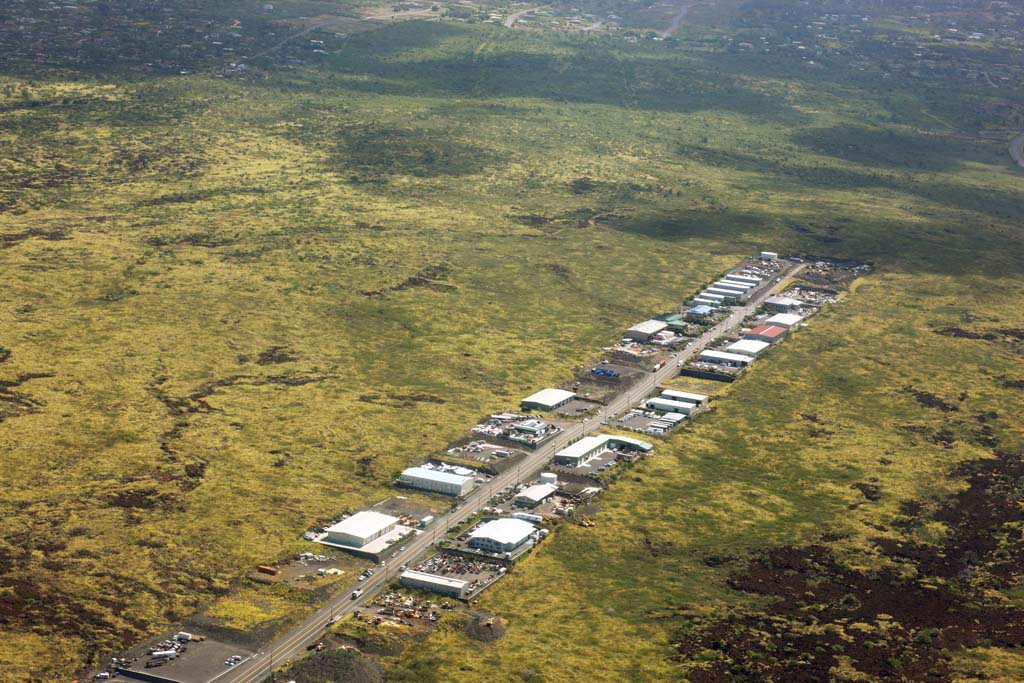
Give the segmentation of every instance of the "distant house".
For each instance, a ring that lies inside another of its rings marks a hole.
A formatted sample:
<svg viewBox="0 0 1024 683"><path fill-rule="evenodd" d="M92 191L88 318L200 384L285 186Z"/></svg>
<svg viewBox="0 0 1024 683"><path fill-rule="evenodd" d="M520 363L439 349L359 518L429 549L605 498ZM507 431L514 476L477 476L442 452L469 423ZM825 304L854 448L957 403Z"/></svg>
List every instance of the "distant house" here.
<svg viewBox="0 0 1024 683"><path fill-rule="evenodd" d="M802 302L794 298L783 296L774 296L766 299L764 303L766 309L770 311L781 313L787 313L799 310Z"/></svg>

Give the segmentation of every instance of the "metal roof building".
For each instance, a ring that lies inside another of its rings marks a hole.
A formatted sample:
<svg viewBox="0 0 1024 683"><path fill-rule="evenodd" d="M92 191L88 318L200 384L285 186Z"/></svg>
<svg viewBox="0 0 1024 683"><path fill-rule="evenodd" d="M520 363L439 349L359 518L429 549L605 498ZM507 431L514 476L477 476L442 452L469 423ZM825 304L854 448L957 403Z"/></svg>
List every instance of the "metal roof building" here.
<svg viewBox="0 0 1024 683"><path fill-rule="evenodd" d="M326 540L332 543L360 548L377 538L386 534L393 530L399 521L398 518L372 511L361 511L326 529Z"/></svg>
<svg viewBox="0 0 1024 683"><path fill-rule="evenodd" d="M557 452L554 457L554 463L570 467L577 467L582 465L592 458L609 449L625 446L648 453L654 446L648 442L628 437L613 435L601 435L599 436L587 436Z"/></svg>
<svg viewBox="0 0 1024 683"><path fill-rule="evenodd" d="M744 335L745 338L770 343L774 343L782 339L789 329L781 326L763 324L752 329Z"/></svg>
<svg viewBox="0 0 1024 683"><path fill-rule="evenodd" d="M705 395L695 393L672 390L662 390L661 397L704 405L709 401L709 397Z"/></svg>
<svg viewBox="0 0 1024 683"><path fill-rule="evenodd" d="M548 411L553 410L567 403L575 398L575 393L560 389L546 388L521 400L521 406L524 408L533 408Z"/></svg>
<svg viewBox="0 0 1024 683"><path fill-rule="evenodd" d="M472 488L473 480L473 475L465 475L431 469L424 467L414 467L404 470L399 478L399 482L413 488L455 496L465 495Z"/></svg>
<svg viewBox="0 0 1024 683"><path fill-rule="evenodd" d="M654 335L666 329L668 326L667 322L652 319L638 324L628 329L625 334L626 337L632 339L643 342L648 340Z"/></svg>
<svg viewBox="0 0 1024 683"><path fill-rule="evenodd" d="M714 308L708 305L699 304L687 309L687 315L698 316L705 316L709 315L713 312Z"/></svg>
<svg viewBox="0 0 1024 683"><path fill-rule="evenodd" d="M727 299L739 299L743 293L732 290L728 290L715 287L710 287L704 290L703 296L708 294L721 296Z"/></svg>
<svg viewBox="0 0 1024 683"><path fill-rule="evenodd" d="M710 350L706 350L701 352L700 360L704 362L724 365L741 366L747 366L754 360L748 356L732 353Z"/></svg>
<svg viewBox="0 0 1024 683"><path fill-rule="evenodd" d="M515 498L515 504L520 506L533 507L539 504L548 497L557 491L557 486L553 484L544 483L531 486L518 493Z"/></svg>
<svg viewBox="0 0 1024 683"><path fill-rule="evenodd" d="M679 413L687 415L691 414L698 408L697 404L693 403L679 401L666 398L655 397L648 400L646 405L650 408L657 411L669 413Z"/></svg>
<svg viewBox="0 0 1024 683"><path fill-rule="evenodd" d="M509 552L524 544L538 528L533 525L521 519L502 518L487 522L479 527L470 534L469 546L493 552Z"/></svg>
<svg viewBox="0 0 1024 683"><path fill-rule="evenodd" d="M774 296L766 299L764 303L765 307L771 310L779 312L788 312L799 309L802 304L800 300L785 296Z"/></svg>
<svg viewBox="0 0 1024 683"><path fill-rule="evenodd" d="M466 594L469 582L462 580L411 570L405 570L400 576L400 583L408 587L427 590L459 599L463 598Z"/></svg>
<svg viewBox="0 0 1024 683"><path fill-rule="evenodd" d="M761 279L756 277L734 273L730 273L725 275L723 279L736 282L750 284L755 286L761 283Z"/></svg>
<svg viewBox="0 0 1024 683"><path fill-rule="evenodd" d="M780 313L770 317L766 320L766 324L788 328L790 328L800 323L804 318L800 315L789 313Z"/></svg>
<svg viewBox="0 0 1024 683"><path fill-rule="evenodd" d="M731 344L726 349L726 353L740 354L755 358L771 346L768 342L760 341L752 339L744 339Z"/></svg>
<svg viewBox="0 0 1024 683"><path fill-rule="evenodd" d="M719 308L721 305L720 301L715 300L707 298L701 295L694 298L693 302L698 306L703 306L714 309L715 308Z"/></svg>

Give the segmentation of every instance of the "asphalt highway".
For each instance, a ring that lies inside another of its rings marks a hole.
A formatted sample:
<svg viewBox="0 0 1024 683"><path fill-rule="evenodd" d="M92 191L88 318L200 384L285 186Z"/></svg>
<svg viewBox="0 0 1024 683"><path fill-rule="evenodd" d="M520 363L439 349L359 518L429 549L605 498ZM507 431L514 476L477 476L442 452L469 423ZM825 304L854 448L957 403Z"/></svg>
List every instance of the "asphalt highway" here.
<svg viewBox="0 0 1024 683"><path fill-rule="evenodd" d="M713 341L738 325L768 297L785 285L786 280L798 274L805 268L805 264L792 264L780 275L781 281L767 288L693 342L660 370L648 373L638 384L614 400L596 415L567 428L550 442L531 452L521 464L493 478L470 493L458 507L436 519L429 528L405 543L404 550L387 559L387 567L380 568L368 579L353 584L344 592L250 658L218 677L218 683L256 683L268 677L275 667L280 666L319 639L331 619L338 619L355 611L398 574L400 565L412 562L427 552L439 536L443 536L449 528L466 520L487 504L494 493L507 486L533 480L558 450L601 427L601 421L622 413L643 399L661 383L675 375L681 362L697 354ZM352 590L363 589L363 594L357 599L351 599Z"/></svg>

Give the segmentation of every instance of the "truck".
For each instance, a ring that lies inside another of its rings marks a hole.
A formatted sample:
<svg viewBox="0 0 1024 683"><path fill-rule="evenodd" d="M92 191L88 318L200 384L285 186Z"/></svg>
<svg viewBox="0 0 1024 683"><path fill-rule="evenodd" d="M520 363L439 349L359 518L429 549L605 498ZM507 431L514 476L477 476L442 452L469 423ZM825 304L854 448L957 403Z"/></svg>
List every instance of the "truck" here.
<svg viewBox="0 0 1024 683"><path fill-rule="evenodd" d="M267 574L272 576L276 576L280 574L280 569L274 567L263 565L257 566L257 571L260 573Z"/></svg>
<svg viewBox="0 0 1024 683"><path fill-rule="evenodd" d="M656 372L661 369L665 366L666 362L664 359L653 366L652 372Z"/></svg>
<svg viewBox="0 0 1024 683"><path fill-rule="evenodd" d="M171 649L169 650L165 650L153 652L151 656L154 659L161 659L168 660L176 658L178 655L178 651Z"/></svg>

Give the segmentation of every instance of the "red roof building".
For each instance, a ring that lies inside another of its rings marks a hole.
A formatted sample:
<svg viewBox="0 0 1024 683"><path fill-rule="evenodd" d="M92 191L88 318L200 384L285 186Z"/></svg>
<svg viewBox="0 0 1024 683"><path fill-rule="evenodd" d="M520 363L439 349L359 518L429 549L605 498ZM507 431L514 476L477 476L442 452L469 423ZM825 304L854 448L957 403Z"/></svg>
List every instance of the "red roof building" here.
<svg viewBox="0 0 1024 683"><path fill-rule="evenodd" d="M743 336L747 339L757 340L770 343L774 343L784 337L788 330L784 327L772 325L758 325Z"/></svg>

